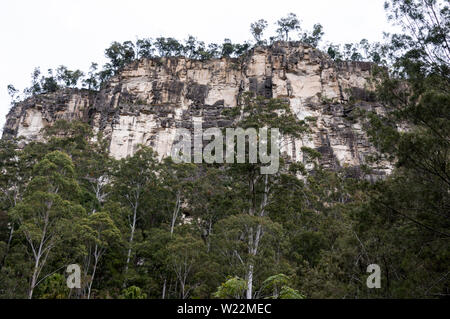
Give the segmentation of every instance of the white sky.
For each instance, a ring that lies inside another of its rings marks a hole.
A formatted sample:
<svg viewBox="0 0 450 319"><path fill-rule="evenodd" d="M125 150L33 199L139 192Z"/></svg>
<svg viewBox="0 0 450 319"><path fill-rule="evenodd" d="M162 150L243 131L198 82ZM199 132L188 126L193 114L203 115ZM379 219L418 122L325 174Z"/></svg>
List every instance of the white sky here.
<svg viewBox="0 0 450 319"><path fill-rule="evenodd" d="M190 33L202 41L221 43L224 38L229 38L234 42L242 42L251 38L249 29L250 23L262 18L268 21L270 28L266 33L267 37L274 34L275 21L291 12L295 13L302 21L303 29L310 29L314 23L320 23L324 26L325 40L337 43L359 42L363 37L371 41L382 41L382 32L390 30L383 7L384 0L227 0L223 1L205 0L125 0L0 0L0 129L4 124L6 115L10 107L10 101L6 88L9 83L22 91L30 82L30 75L35 66L40 66L42 71L64 64L72 69L76 68L86 71L91 62L105 63L104 50L113 41L134 40L138 37L146 37L171 36L183 41Z"/></svg>

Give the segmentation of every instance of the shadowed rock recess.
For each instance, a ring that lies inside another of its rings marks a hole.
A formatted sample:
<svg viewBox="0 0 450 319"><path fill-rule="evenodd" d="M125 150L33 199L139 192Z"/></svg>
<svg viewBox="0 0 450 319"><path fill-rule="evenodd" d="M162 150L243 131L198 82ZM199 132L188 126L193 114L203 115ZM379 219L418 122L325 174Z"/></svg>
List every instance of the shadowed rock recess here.
<svg viewBox="0 0 450 319"><path fill-rule="evenodd" d="M363 130L362 123L352 118L354 108L360 108L382 112L382 107L373 100L371 78L373 64L364 62L335 62L322 52L298 42L278 42L270 46L253 48L247 55L240 58L226 58L201 61L178 57L147 59L136 61L128 65L98 92L74 89L66 89L53 93L38 95L16 104L8 114L3 137L22 136L29 140L42 138L40 130L60 119L85 121L91 125L95 132L101 131L110 141L110 154L117 159L133 154L139 144L149 145L157 151L160 157L169 156L176 136L176 129L180 127L192 129L193 121L202 120L204 129L211 127L229 127L233 123L223 110L239 106L240 95L248 91L270 98L283 98L300 120L307 120L311 125L311 131L300 139L283 141L281 151L296 161L303 161L302 147L314 148L322 154L320 161L325 168L336 170L343 167L349 167L357 174L366 156L374 152ZM392 169L388 162L374 167L374 178L387 174Z"/></svg>

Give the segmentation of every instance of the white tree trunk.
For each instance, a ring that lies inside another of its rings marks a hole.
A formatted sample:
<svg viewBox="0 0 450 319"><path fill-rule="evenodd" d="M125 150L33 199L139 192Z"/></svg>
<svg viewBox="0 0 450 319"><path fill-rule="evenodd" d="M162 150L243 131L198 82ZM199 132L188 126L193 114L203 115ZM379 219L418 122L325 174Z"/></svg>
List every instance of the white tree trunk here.
<svg viewBox="0 0 450 319"><path fill-rule="evenodd" d="M96 270L98 262L100 256L98 252L98 247L99 246L95 245L94 256L94 261L93 270L90 282L88 288L88 294L87 299L90 299L91 291L92 286L96 272Z"/></svg>
<svg viewBox="0 0 450 319"><path fill-rule="evenodd" d="M250 228L249 239L248 243L249 247L249 253L251 257L256 257L259 248L259 244L261 239L263 235L263 230L261 225L258 225L256 229L256 234L253 233L253 227ZM253 284L254 264L250 263L247 273L247 284L246 299L253 299ZM262 217L265 215L265 209L267 205L268 201L269 186L268 185L268 175L266 175L264 181L264 194L263 199L260 206L259 216ZM256 207L252 207L251 204L249 214L253 216L256 211ZM252 193L254 189L254 184L252 181L250 189Z"/></svg>
<svg viewBox="0 0 450 319"><path fill-rule="evenodd" d="M177 193L175 206L172 214L172 218L170 232L171 236L173 234L176 221L179 213L181 202L180 194L178 193Z"/></svg>
<svg viewBox="0 0 450 319"><path fill-rule="evenodd" d="M247 284L246 299L252 299L253 293L253 271L254 267L253 264L250 264L249 266L247 278Z"/></svg>
<svg viewBox="0 0 450 319"><path fill-rule="evenodd" d="M162 293L162 299L165 299L166 289L166 284L167 280L165 277L164 281Z"/></svg>
<svg viewBox="0 0 450 319"><path fill-rule="evenodd" d="M35 254L35 263L32 276L28 299L32 299L34 289L36 285L39 274L39 270L41 266L40 263L41 258L43 253L43 247L47 233L48 217L48 213L45 218L45 222L43 231L38 251ZM29 240L32 246L32 242L31 237Z"/></svg>
<svg viewBox="0 0 450 319"><path fill-rule="evenodd" d="M129 246L127 254L127 258L124 273L124 277L125 275L123 286L125 289L126 285L126 276L128 271L129 265L130 259L131 261L132 244L134 239L134 235L136 227L137 213L137 202L134 208L132 225L131 226L131 232L129 242Z"/></svg>

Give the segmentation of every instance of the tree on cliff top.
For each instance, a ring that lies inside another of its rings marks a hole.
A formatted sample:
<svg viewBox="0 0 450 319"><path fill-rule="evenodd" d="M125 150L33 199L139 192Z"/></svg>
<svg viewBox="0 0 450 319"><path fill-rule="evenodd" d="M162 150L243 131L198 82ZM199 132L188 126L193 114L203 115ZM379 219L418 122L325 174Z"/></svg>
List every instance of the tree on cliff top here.
<svg viewBox="0 0 450 319"><path fill-rule="evenodd" d="M252 22L250 29L253 36L255 40L257 45L260 45L264 43L263 39L262 41L262 36L264 32L268 25L267 21L263 19L261 19L257 21L253 23Z"/></svg>
<svg viewBox="0 0 450 319"><path fill-rule="evenodd" d="M300 21L297 17L297 15L293 13L289 13L287 16L280 19L276 22L279 28L278 27L277 31L281 38L284 35L285 42L289 40L289 33L300 29Z"/></svg>

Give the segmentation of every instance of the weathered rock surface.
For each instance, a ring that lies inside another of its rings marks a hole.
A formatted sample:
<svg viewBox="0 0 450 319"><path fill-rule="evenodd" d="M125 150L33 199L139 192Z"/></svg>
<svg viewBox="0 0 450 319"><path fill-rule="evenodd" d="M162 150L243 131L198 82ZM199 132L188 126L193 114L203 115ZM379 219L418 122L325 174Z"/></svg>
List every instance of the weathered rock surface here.
<svg viewBox="0 0 450 319"><path fill-rule="evenodd" d="M299 119L313 120L312 133L305 135L302 139L285 141L281 150L297 161L303 161L302 146L313 148L322 153L321 164L332 169L348 166L357 169L365 162L365 157L374 151L366 137L360 123L352 120L350 114L356 103L349 103L350 96L357 100L356 106L368 109L383 110L372 99L370 82L372 63L350 62L335 63L326 55L317 50L299 43L278 42L271 46L254 48L247 56L240 59L227 58L201 61L178 58L144 59L128 65L119 75L112 78L100 92L89 92L85 90L66 90L33 97L15 105L8 114L3 136L23 136L28 140L42 138L39 130L59 119L79 119L91 124L96 131L102 131L110 140L110 153L117 159L133 154L139 144L151 145L161 157L170 155L177 127L192 128L193 120L202 120L204 128L230 126L230 119L222 115L223 109L238 106L240 96L247 90L266 97L283 98L289 102L291 109ZM377 168L380 176L390 171L390 165L386 163Z"/></svg>

